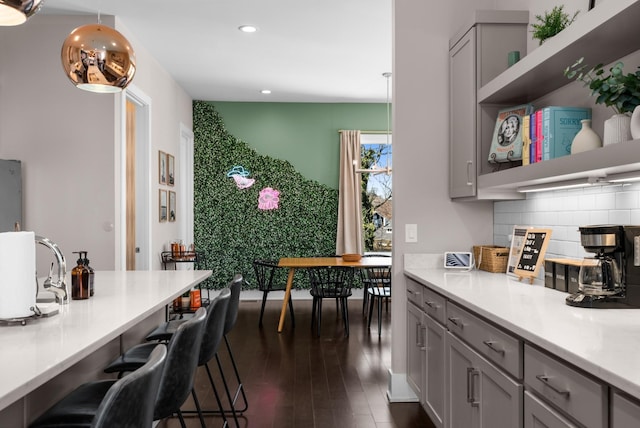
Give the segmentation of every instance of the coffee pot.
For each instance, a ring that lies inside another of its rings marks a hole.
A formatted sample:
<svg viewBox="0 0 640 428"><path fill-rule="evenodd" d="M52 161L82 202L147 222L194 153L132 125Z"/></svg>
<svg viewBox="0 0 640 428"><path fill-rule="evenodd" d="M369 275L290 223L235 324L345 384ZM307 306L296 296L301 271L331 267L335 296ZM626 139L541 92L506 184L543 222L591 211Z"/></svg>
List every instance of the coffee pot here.
<svg viewBox="0 0 640 428"><path fill-rule="evenodd" d="M579 290L582 294L603 296L608 295L614 295L622 292L622 281L621 270L615 258L602 255L594 257L586 257L582 262L579 273Z"/></svg>
<svg viewBox="0 0 640 428"><path fill-rule="evenodd" d="M579 287L577 292L568 296L565 302L571 306L594 308L621 308L640 307L640 226L604 225L579 227L581 243L585 250L593 255L584 258L579 273Z"/></svg>

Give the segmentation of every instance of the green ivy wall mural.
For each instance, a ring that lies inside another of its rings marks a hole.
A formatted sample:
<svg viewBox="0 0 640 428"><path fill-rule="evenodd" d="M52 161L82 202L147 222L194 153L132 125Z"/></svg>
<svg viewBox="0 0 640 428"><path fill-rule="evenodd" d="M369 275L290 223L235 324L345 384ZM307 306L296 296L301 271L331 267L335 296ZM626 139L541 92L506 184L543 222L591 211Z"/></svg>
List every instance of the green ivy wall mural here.
<svg viewBox="0 0 640 428"><path fill-rule="evenodd" d="M194 141L194 234L196 249L203 252L205 260L204 268L213 270L213 275L205 285L210 288L221 288L237 273L243 273L250 287L256 287L252 264L253 259L277 259L282 257L332 255L335 251L338 198L338 191L314 181L307 180L288 162L258 154L245 143L227 132L222 119L212 104L196 100L193 105ZM278 200L277 209L258 209L260 193L265 188L277 189ZM230 173L235 167L242 167L247 173L245 178L255 180L250 187L239 186ZM296 287L309 287L305 271L298 271L294 283ZM280 280L285 281L287 272L281 268Z"/></svg>

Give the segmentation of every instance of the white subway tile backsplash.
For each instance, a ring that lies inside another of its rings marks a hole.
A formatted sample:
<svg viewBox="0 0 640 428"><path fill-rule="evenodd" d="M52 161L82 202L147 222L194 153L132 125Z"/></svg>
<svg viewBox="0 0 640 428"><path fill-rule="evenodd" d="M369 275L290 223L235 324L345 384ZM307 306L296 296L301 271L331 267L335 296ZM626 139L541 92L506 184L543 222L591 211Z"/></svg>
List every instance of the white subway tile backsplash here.
<svg viewBox="0 0 640 428"><path fill-rule="evenodd" d="M582 210L592 210L596 208L596 199L595 195L591 194L584 194L578 197L578 202L577 209Z"/></svg>
<svg viewBox="0 0 640 428"><path fill-rule="evenodd" d="M509 237L514 225L550 228L554 231L547 251L548 256L578 258L582 258L586 254L580 243L579 226L605 224L640 225L640 183L623 185L595 186L587 188L534 193L527 194L527 199L515 201L503 201L494 203L494 245L510 246Z"/></svg>
<svg viewBox="0 0 640 428"><path fill-rule="evenodd" d="M608 224L609 222L609 211L605 210L600 210L596 211L590 211L589 214L589 219L588 224L591 225Z"/></svg>
<svg viewBox="0 0 640 428"><path fill-rule="evenodd" d="M630 210L609 210L609 223L614 224L629 225L631 221L630 218Z"/></svg>
<svg viewBox="0 0 640 428"><path fill-rule="evenodd" d="M633 225L640 225L640 210L631 210L630 215L630 224Z"/></svg>
<svg viewBox="0 0 640 428"><path fill-rule="evenodd" d="M639 208L639 196L638 192L623 191L625 192L619 192L615 194L615 208L619 210L630 209L634 209Z"/></svg>
<svg viewBox="0 0 640 428"><path fill-rule="evenodd" d="M615 193L602 193L597 195L596 196L596 209L615 209Z"/></svg>

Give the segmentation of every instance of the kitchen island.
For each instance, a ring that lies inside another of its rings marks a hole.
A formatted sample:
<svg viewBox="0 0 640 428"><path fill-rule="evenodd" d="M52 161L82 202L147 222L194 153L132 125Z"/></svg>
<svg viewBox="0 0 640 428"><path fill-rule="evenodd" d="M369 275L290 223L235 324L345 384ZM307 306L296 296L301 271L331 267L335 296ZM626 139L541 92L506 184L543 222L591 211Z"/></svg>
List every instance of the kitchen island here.
<svg viewBox="0 0 640 428"><path fill-rule="evenodd" d="M71 300L68 305L61 306L59 314L44 318L29 320L26 325L1 325L0 368L0 426L4 427L8 420L14 420L24 414L28 422L55 401L52 390L56 392L71 390L85 378L92 378L101 372L104 363L141 338L154 324L164 319L167 304L211 275L211 271L184 270L180 271L97 271L95 275L95 295L87 300Z"/></svg>
<svg viewBox="0 0 640 428"><path fill-rule="evenodd" d="M619 427L625 425L613 420L620 414L615 406L625 397L632 403L640 397L640 309L592 309L572 307L565 304L566 293L545 287L543 281L535 280L533 284L507 275L475 270L470 272L454 272L436 267L439 263L430 263L428 268L415 263L406 263L404 273L415 284L440 295L446 303L444 326L450 333L446 337L461 337L474 348L473 338L465 337L464 331L475 328L472 324L459 325L458 314L471 314L492 337L475 348L515 380L516 384L524 385L525 421L528 415L527 400L547 399L544 394L550 394L563 417L573 417L589 407L603 406L603 412L592 419L593 426ZM586 401L577 414L574 409L563 407L578 391L569 392L570 388L560 377L538 380L528 377L529 370L539 362L528 358L537 356L541 351L546 370L558 361L558 367L566 367L570 371L584 374L593 381L602 393L593 406ZM520 349L504 347L493 331L503 331L520 342ZM445 412L445 427L456 418L456 404L450 403ZM519 356L520 364L511 371L499 360ZM522 408L522 393L513 395L515 406ZM640 408L636 402L631 413L625 413L635 419ZM555 391L543 382L550 382ZM431 298L424 297L425 305ZM454 345L454 349L460 349L460 345ZM556 412L553 405L550 412Z"/></svg>

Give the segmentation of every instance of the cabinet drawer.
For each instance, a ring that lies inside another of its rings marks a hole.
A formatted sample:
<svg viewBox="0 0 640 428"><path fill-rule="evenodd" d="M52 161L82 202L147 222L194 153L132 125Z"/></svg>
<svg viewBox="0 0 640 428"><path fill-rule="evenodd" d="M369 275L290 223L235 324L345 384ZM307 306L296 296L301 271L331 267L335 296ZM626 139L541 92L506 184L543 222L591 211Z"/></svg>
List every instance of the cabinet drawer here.
<svg viewBox="0 0 640 428"><path fill-rule="evenodd" d="M434 319L444 325L446 324L445 302L446 302L444 297L425 287L423 290L423 303L422 307L425 312Z"/></svg>
<svg viewBox="0 0 640 428"><path fill-rule="evenodd" d="M476 349L483 355L517 379L522 379L523 374L522 363L522 341L507 333L452 303L448 302L446 307L447 319L447 326L450 331L463 339Z"/></svg>
<svg viewBox="0 0 640 428"><path fill-rule="evenodd" d="M527 391L524 392L524 428L537 428L541 427L548 428L578 428L577 426L569 421L563 416Z"/></svg>
<svg viewBox="0 0 640 428"><path fill-rule="evenodd" d="M407 278L406 287L406 291L408 300L412 302L420 308L422 308L423 303L422 300L423 291L425 287L413 280Z"/></svg>
<svg viewBox="0 0 640 428"><path fill-rule="evenodd" d="M560 361L555 359L528 345L525 345L524 356L525 377L524 381L527 386L538 393L546 400L562 410L588 428L599 428L607 426L607 395L606 386L593 380L575 369Z"/></svg>

